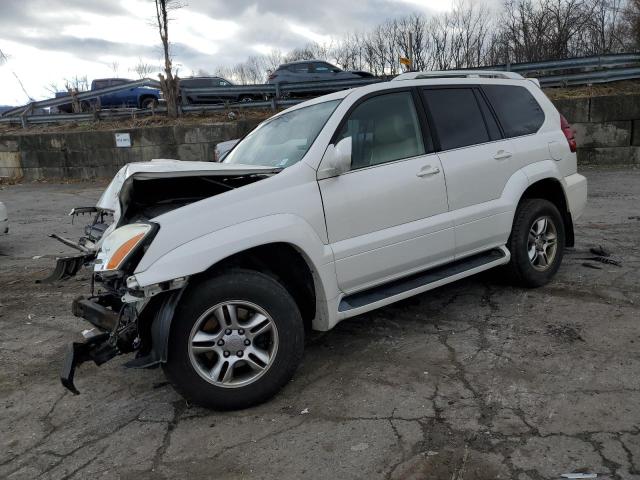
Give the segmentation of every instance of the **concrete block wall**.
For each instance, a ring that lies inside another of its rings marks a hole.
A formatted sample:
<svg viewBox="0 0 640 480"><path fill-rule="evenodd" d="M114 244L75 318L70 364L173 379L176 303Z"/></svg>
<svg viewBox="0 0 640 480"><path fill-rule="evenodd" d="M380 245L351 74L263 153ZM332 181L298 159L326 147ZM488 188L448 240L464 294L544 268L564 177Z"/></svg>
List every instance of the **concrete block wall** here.
<svg viewBox="0 0 640 480"><path fill-rule="evenodd" d="M149 127L108 131L97 131L11 135L0 136L0 177L23 178L27 180L54 178L87 179L112 177L118 169L127 163L162 158L173 158L181 160L211 161L216 143L240 137L256 125L257 121L240 120L236 122L170 126ZM571 123L575 130L578 146L578 160L580 164L606 165L640 165L640 94L555 100L555 105ZM132 147L116 148L115 132L130 133Z"/></svg>
<svg viewBox="0 0 640 480"><path fill-rule="evenodd" d="M21 178L28 180L38 180L52 178L86 179L97 178L110 178L124 165L131 162L144 161L160 158L169 158L193 161L212 161L217 143L241 137L256 125L257 121L242 121L193 125L165 126L115 130L14 135L0 136L0 177ZM131 147L115 147L115 132L130 134Z"/></svg>
<svg viewBox="0 0 640 480"><path fill-rule="evenodd" d="M640 165L640 94L638 95L624 95L555 100L554 103L558 109L568 120L575 130L578 147L578 163L586 165Z"/></svg>

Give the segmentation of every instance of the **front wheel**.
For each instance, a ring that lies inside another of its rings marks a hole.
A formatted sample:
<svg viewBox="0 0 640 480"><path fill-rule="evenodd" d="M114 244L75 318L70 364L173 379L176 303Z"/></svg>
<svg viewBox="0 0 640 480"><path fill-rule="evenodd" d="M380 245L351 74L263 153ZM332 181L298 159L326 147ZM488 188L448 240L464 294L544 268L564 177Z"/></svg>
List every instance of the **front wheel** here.
<svg viewBox="0 0 640 480"><path fill-rule="evenodd" d="M297 304L283 286L270 276L251 270L234 269L192 286L183 296L172 322L167 363L163 365L165 373L178 392L191 402L209 408L224 410L245 408L265 401L274 395L290 380L302 357L304 345L304 326Z"/></svg>
<svg viewBox="0 0 640 480"><path fill-rule="evenodd" d="M562 217L555 204L543 199L526 199L521 202L517 209L511 234L508 241L508 247L511 253L511 261L506 267L508 275L518 284L529 287L538 287L548 283L558 270L563 257L565 242L565 231Z"/></svg>

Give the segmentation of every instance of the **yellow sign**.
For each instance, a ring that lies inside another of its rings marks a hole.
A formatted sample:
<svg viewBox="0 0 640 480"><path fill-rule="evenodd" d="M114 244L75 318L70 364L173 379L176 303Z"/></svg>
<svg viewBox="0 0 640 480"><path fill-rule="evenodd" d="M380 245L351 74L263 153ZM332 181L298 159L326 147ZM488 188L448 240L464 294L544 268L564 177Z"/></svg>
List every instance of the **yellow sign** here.
<svg viewBox="0 0 640 480"><path fill-rule="evenodd" d="M399 62L404 65L409 66L411 65L411 60L405 57L400 57Z"/></svg>

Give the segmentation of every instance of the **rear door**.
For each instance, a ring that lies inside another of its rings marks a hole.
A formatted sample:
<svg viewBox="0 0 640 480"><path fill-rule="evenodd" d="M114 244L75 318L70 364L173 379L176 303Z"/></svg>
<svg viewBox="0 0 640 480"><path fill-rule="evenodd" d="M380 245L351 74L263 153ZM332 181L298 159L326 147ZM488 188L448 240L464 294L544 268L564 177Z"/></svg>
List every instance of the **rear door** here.
<svg viewBox="0 0 640 480"><path fill-rule="evenodd" d="M467 85L434 87L421 89L434 125L439 145L439 155L446 177L449 206L455 226L456 257L461 257L502 244L506 241L504 234L510 230L509 210L511 206L499 200L508 180L520 167L520 163L514 154L510 141L504 138L493 113L479 88Z"/></svg>
<svg viewBox="0 0 640 480"><path fill-rule="evenodd" d="M487 99L492 106L506 138L508 138L514 151L515 164L520 165L521 168L529 164L543 160L550 157L549 149L554 141L558 140L558 132L554 131L551 135L545 134L536 135L545 121L545 114L543 109L528 89L523 86L513 85L483 85L482 89ZM561 136L562 146L566 148L565 138Z"/></svg>
<svg viewBox="0 0 640 480"><path fill-rule="evenodd" d="M348 293L366 288L453 259L453 229L448 217L446 188L441 165L427 130L423 131L426 121L421 114L420 105L414 102L419 98L410 88L397 91L380 93L361 100L346 116L334 142L346 137L352 137L352 157L351 170L339 176L319 181L329 238L335 257L336 272L340 288Z"/></svg>

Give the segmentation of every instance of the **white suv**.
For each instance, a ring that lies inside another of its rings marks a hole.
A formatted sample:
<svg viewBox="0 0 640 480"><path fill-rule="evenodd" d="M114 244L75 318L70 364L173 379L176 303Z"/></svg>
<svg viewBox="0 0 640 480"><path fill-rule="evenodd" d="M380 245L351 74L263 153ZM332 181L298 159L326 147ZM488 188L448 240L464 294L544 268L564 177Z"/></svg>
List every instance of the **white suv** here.
<svg viewBox="0 0 640 480"><path fill-rule="evenodd" d="M303 354L305 329L329 330L342 320L500 265L516 283L529 288L547 284L559 268L565 247L574 244L573 221L584 211L587 195L586 179L578 174L572 130L535 82L507 72L479 72L407 73L391 81L323 96L285 110L261 124L234 146L221 163L158 161L127 165L120 171L94 209L97 218L89 231L105 233L82 239L81 263L93 262L96 293L74 302L74 313L98 327L70 349L62 374L63 383L73 391L74 366L89 359L99 364L120 353L137 352L129 367L150 367L161 364L173 386L193 403L218 409L243 408L269 399L291 378ZM101 223L105 213L114 215L109 227Z"/></svg>

